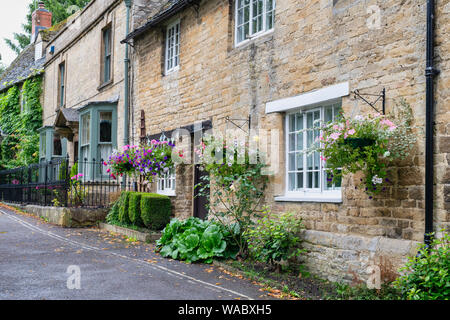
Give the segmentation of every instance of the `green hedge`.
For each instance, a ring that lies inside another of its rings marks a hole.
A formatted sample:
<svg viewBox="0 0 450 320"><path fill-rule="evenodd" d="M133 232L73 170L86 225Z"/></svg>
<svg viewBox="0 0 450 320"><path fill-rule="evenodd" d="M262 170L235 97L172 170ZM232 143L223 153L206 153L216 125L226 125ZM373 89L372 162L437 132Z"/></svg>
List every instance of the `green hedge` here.
<svg viewBox="0 0 450 320"><path fill-rule="evenodd" d="M131 224L131 222L128 213L129 209L129 201L131 192L122 192L122 193L119 200L120 201L119 208L119 221L124 224Z"/></svg>
<svg viewBox="0 0 450 320"><path fill-rule="evenodd" d="M146 193L141 195L141 217L144 224L147 228L154 230L161 230L169 223L171 214L171 202L169 197L162 195Z"/></svg>
<svg viewBox="0 0 450 320"><path fill-rule="evenodd" d="M145 193L131 192L129 196L129 204L128 213L129 219L133 225L139 226L143 226L143 222L141 218L141 198L144 194Z"/></svg>

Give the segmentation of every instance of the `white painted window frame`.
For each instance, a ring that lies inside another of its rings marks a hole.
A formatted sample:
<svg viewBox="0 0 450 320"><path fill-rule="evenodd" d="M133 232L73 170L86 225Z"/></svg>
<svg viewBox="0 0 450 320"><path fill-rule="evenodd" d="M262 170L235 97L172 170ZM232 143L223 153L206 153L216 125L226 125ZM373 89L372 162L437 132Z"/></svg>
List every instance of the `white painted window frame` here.
<svg viewBox="0 0 450 320"><path fill-rule="evenodd" d="M165 34L165 55L164 62L165 74L168 74L175 71L179 69L180 61L180 46L181 28L180 19L178 19L167 25L167 28ZM178 48L178 54L173 56L169 58L169 51L172 47L168 46L170 45L169 40L169 34L172 29L174 30L174 44L175 50L177 46ZM173 65L176 57L178 58L177 61L177 65ZM172 63L172 67L169 68L169 61L173 62ZM176 27L178 24L178 33L176 33ZM178 43L176 43L176 39L178 39Z"/></svg>
<svg viewBox="0 0 450 320"><path fill-rule="evenodd" d="M303 188L299 190L293 191L289 191L289 131L289 119L291 115L301 113L305 115L310 112L320 111L320 118L322 122L324 118L325 108L340 102L340 98L339 100L330 101L326 103L318 105L314 105L307 108L301 108L292 110L285 115L285 131L286 135L285 140L285 183L285 195L281 197L276 197L275 201L294 201L317 202L327 202L338 203L342 202L342 188L338 188L331 190L326 190L325 187L326 179L325 174L325 169L323 165L323 161L319 160L319 174L320 188L306 188L307 168L306 157L302 158L304 162L303 167ZM303 144L306 148L307 135L305 130L303 137ZM308 121L305 116L304 118L304 123ZM305 125L302 127L306 128Z"/></svg>
<svg viewBox="0 0 450 320"><path fill-rule="evenodd" d="M156 183L157 181L157 194L165 195L170 196L176 196L176 172L175 168L173 168L173 172L171 173L166 174L164 177L160 178L158 177ZM170 184L170 187L167 186ZM163 188L161 188L162 186L163 184Z"/></svg>
<svg viewBox="0 0 450 320"><path fill-rule="evenodd" d="M248 38L238 42L238 28L246 23L238 25L239 18L238 14L239 10L238 6L239 2L238 0L235 0L235 47L241 46L256 38L273 32L275 24L276 0L273 0L273 10L274 14L273 18L272 27L271 29L267 29L267 13L268 11L266 6L268 1L264 0L263 3L262 22L263 26L262 30L252 34L253 24L253 7L252 2L255 0L250 0L249 9L250 12L249 17L249 33Z"/></svg>
<svg viewBox="0 0 450 320"><path fill-rule="evenodd" d="M341 83L302 94L297 96L281 99L266 103L266 114L283 112L286 113L285 120L285 125L286 139L285 144L286 148L285 155L286 160L285 189L285 193L283 196L275 197L275 201L294 202L305 202L342 203L342 187L338 190L324 190L320 192L315 192L311 190L298 191L294 192L289 191L289 182L288 178L289 166L288 152L289 144L289 137L288 133L289 123L288 124L290 114L313 109L321 106L325 107L336 102L342 101L342 97L350 95L350 86L349 82L343 82ZM321 119L324 119L323 110L326 108L322 108L321 115Z"/></svg>

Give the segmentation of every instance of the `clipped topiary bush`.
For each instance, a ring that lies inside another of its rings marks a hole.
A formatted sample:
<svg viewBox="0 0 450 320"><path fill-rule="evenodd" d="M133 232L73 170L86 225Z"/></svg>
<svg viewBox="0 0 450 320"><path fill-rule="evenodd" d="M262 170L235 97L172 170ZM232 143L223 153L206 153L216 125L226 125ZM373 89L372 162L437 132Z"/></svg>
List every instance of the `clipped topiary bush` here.
<svg viewBox="0 0 450 320"><path fill-rule="evenodd" d="M143 226L143 222L141 218L141 199L143 195L143 193L135 192L131 192L129 196L129 202L128 215L130 220L133 225L138 226Z"/></svg>
<svg viewBox="0 0 450 320"><path fill-rule="evenodd" d="M156 194L147 193L141 195L141 218L145 226L150 229L155 230L161 230L169 223L171 214L171 205L170 198L167 196Z"/></svg>
<svg viewBox="0 0 450 320"><path fill-rule="evenodd" d="M123 224L131 224L131 222L128 213L129 207L129 203L130 193L132 192L128 192L124 192L123 191L119 200L119 221Z"/></svg>

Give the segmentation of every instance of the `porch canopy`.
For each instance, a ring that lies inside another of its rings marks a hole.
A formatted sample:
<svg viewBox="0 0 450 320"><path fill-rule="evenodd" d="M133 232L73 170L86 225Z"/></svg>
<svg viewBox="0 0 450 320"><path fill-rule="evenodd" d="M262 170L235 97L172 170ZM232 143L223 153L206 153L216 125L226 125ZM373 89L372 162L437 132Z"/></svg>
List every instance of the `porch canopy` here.
<svg viewBox="0 0 450 320"><path fill-rule="evenodd" d="M72 142L74 137L78 134L79 124L79 113L78 109L68 108L58 110L54 125L55 131L56 133Z"/></svg>

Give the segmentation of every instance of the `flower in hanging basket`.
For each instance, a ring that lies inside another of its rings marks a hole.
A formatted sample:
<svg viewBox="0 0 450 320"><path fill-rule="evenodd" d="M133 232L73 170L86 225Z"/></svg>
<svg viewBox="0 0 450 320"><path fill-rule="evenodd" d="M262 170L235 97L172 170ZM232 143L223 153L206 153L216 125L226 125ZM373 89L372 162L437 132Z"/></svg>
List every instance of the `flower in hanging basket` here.
<svg viewBox="0 0 450 320"><path fill-rule="evenodd" d="M387 168L393 160L407 157L416 140L415 136L411 131L410 127L412 112L402 111L402 116L395 122L387 117L379 114L364 116L358 116L353 119L347 119L342 116L335 121L321 126L322 132L317 141L320 146L315 148L322 153L321 158L333 175L333 181L341 179L343 174L361 172L366 176L362 181L361 187L371 196L386 190L383 184L389 181L387 177ZM410 108L408 104L403 104L404 109Z"/></svg>

